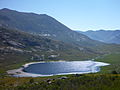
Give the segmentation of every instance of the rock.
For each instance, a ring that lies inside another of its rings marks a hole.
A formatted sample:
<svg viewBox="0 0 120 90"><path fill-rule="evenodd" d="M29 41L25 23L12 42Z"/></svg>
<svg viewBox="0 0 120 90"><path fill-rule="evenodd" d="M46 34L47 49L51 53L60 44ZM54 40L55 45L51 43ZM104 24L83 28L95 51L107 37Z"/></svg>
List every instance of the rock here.
<svg viewBox="0 0 120 90"><path fill-rule="evenodd" d="M12 46L23 47L25 46L23 45L22 44L15 41L7 41L8 44Z"/></svg>
<svg viewBox="0 0 120 90"><path fill-rule="evenodd" d="M53 79L47 79L47 81L46 82L50 84L52 83Z"/></svg>
<svg viewBox="0 0 120 90"><path fill-rule="evenodd" d="M57 55L50 55L49 58L54 58L59 56L59 54Z"/></svg>
<svg viewBox="0 0 120 90"><path fill-rule="evenodd" d="M67 79L69 77L64 76L59 78L57 79Z"/></svg>

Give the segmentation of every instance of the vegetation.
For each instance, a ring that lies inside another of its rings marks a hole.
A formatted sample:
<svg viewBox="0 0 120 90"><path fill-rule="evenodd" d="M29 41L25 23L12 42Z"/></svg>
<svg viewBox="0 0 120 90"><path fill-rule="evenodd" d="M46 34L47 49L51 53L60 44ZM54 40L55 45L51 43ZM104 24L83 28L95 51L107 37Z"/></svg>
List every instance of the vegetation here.
<svg viewBox="0 0 120 90"><path fill-rule="evenodd" d="M107 63L110 63L111 65L103 67L102 68L101 72L100 72L97 74L87 74L65 75L61 75L46 77L35 77L37 78L27 77L22 78L16 77L11 77L6 75L2 75L1 73L0 80L0 89L3 90L33 90L31 89L40 90L119 90L120 87L119 82L120 84L119 63L120 53L118 53L114 54L106 55L95 60L99 61L103 61ZM5 72L3 71L5 70L0 70L2 74L2 71Z"/></svg>
<svg viewBox="0 0 120 90"><path fill-rule="evenodd" d="M112 54L106 55L95 60L98 61L105 62L111 64L108 66L102 67L100 73L106 73L110 74L111 73L116 74L114 73L120 74L120 53L116 53Z"/></svg>
<svg viewBox="0 0 120 90"><path fill-rule="evenodd" d="M0 78L0 89L3 90L119 90L120 86L119 84L120 82L120 76L118 75L105 75L92 74L88 74L84 75L68 75L66 79L59 78L64 76L50 77L45 77L41 78L43 77L33 78L18 78L8 77Z"/></svg>

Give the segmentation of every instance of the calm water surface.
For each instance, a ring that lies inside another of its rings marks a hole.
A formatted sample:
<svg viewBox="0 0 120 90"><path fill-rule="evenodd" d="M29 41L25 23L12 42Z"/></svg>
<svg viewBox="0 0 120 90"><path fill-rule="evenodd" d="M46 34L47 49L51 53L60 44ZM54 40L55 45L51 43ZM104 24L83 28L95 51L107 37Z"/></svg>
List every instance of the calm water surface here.
<svg viewBox="0 0 120 90"><path fill-rule="evenodd" d="M94 72L92 73L97 72L100 70L100 66L105 66L109 64L100 62L88 61L70 61L66 62L62 61L60 62L47 62L32 64L25 68L24 71L28 73L38 74L45 75L54 75L63 74L67 74L74 73L72 74L77 73L89 73Z"/></svg>

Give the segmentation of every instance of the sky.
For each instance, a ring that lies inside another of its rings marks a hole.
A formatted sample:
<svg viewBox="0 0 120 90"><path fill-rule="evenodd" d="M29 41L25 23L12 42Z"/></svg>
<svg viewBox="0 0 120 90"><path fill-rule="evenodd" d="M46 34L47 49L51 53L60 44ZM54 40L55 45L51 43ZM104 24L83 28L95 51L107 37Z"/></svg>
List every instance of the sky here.
<svg viewBox="0 0 120 90"><path fill-rule="evenodd" d="M120 0L0 0L0 9L5 8L7 8L23 12L33 12L39 14L46 14L53 17L57 20L62 23L68 27L73 30L79 30L83 31L90 30L98 30L102 29L109 30L115 30L119 29L120 31Z"/></svg>

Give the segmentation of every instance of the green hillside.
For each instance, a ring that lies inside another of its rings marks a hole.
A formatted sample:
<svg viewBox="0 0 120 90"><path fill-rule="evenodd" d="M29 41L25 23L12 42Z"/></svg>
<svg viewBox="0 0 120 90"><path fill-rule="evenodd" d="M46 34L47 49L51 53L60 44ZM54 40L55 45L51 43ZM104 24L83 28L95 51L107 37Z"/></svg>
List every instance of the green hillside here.
<svg viewBox="0 0 120 90"><path fill-rule="evenodd" d="M100 73L106 73L110 74L115 73L120 74L120 53L116 53L112 54L106 55L95 60L103 62L110 63L110 65L105 67L102 67L102 71L101 69Z"/></svg>

